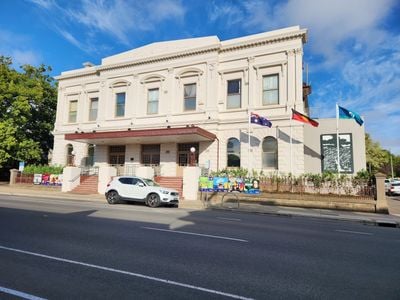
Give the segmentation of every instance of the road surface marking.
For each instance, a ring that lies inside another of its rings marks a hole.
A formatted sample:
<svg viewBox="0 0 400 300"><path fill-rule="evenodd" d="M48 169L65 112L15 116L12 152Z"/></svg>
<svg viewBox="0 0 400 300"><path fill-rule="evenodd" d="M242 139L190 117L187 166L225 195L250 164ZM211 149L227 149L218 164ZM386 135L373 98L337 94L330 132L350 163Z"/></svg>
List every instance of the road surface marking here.
<svg viewBox="0 0 400 300"><path fill-rule="evenodd" d="M334 230L338 232L349 233L364 235L372 235L372 233L362 232L355 231L345 230Z"/></svg>
<svg viewBox="0 0 400 300"><path fill-rule="evenodd" d="M22 292L11 289L10 289L3 287L0 286L0 292L7 293L5 294L10 294L21 298L31 300L44 300L46 299L35 296Z"/></svg>
<svg viewBox="0 0 400 300"><path fill-rule="evenodd" d="M148 227L141 227L144 229L160 231L167 232L182 234L192 235L199 236L208 237L212 238L229 240L241 242L249 242L246 240L235 238L221 236L217 236L213 235L196 233L183 231L171 230L158 228Z"/></svg>
<svg viewBox="0 0 400 300"><path fill-rule="evenodd" d="M241 221L241 219L231 218L219 217L215 217L218 219L232 221Z"/></svg>
<svg viewBox="0 0 400 300"><path fill-rule="evenodd" d="M111 268L98 265L81 262L63 258L51 256L43 254L27 251L19 249L2 246L0 244L0 249L6 250L10 251L29 255L48 259L82 266L112 272L131 276L163 283L178 286L201 291L213 294L220 295L228 297L235 299L249 300L253 300L253 298L250 298L220 291L206 288L178 282L171 280L154 277L132 272ZM27 298L30 299L42 299L40 298Z"/></svg>

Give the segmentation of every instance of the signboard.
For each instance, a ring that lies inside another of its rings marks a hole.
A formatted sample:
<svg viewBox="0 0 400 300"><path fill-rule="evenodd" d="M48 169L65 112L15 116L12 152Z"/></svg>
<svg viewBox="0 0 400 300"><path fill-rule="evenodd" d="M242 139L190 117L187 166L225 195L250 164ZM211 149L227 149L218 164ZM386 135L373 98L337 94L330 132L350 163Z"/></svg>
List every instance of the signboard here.
<svg viewBox="0 0 400 300"><path fill-rule="evenodd" d="M25 164L25 162L19 162L19 169L17 169L21 172L23 172Z"/></svg>
<svg viewBox="0 0 400 300"><path fill-rule="evenodd" d="M337 134L322 134L321 137L321 169L323 173L329 171L334 172L338 172L337 167ZM353 155L352 134L350 133L346 133L344 134L339 134L339 149L340 173L353 173L354 171Z"/></svg>
<svg viewBox="0 0 400 300"><path fill-rule="evenodd" d="M255 179L245 178L246 179L241 178L231 177L209 177L203 176L199 178L199 190L205 192L239 192L251 194L260 194L259 185L259 181Z"/></svg>

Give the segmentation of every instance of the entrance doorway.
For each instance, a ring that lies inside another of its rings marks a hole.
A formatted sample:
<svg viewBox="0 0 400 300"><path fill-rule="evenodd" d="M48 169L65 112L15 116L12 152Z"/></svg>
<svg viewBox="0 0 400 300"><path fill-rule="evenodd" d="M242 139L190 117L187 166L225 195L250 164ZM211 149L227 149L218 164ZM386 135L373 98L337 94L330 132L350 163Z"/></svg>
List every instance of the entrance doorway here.
<svg viewBox="0 0 400 300"><path fill-rule="evenodd" d="M116 167L117 169L117 175L119 175L123 173L125 161L125 145L117 145L113 146L109 146L109 164Z"/></svg>
<svg viewBox="0 0 400 300"><path fill-rule="evenodd" d="M181 143L183 144L178 144L177 159L177 176L181 177L182 175L183 177L183 168L192 164L192 165L196 165L198 164L199 152L199 143ZM192 154L190 150L193 146L195 148L195 152L193 153Z"/></svg>

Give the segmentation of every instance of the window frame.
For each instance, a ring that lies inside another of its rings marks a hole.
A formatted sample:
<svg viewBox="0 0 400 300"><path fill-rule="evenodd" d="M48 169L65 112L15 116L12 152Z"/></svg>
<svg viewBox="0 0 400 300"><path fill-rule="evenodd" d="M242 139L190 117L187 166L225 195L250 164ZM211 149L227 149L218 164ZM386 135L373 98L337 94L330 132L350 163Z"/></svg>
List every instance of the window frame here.
<svg viewBox="0 0 400 300"><path fill-rule="evenodd" d="M116 92L115 95L115 112L114 116L117 118L120 118L125 117L126 103L126 93L125 91L123 92ZM124 95L123 104L123 105L118 103L118 96L120 95ZM118 108L121 107L123 108L123 114L121 115L118 114Z"/></svg>
<svg viewBox="0 0 400 300"><path fill-rule="evenodd" d="M226 80L226 93L227 91L226 98L227 96L226 107L228 109L240 109L242 106L242 80L241 78L237 78L235 79L230 79ZM237 93L229 93L229 82L239 81L239 92ZM230 96L236 96L238 95L239 97L239 106L235 106L233 108L230 104Z"/></svg>
<svg viewBox="0 0 400 300"><path fill-rule="evenodd" d="M99 97L97 96L95 97L90 97L89 100L89 108L88 121L92 122L97 121L98 113L99 101ZM92 105L95 99L96 99L97 105L96 110L95 108L96 113L94 118L92 118L92 113L94 110Z"/></svg>
<svg viewBox="0 0 400 300"><path fill-rule="evenodd" d="M147 91L147 115L155 115L159 113L159 109L160 93L160 88L158 87L154 87L156 88L148 88ZM151 102L150 99L150 92L152 91L158 91L158 94L157 101L152 100ZM150 104L154 104L152 103L157 103L156 110L156 112L149 112Z"/></svg>
<svg viewBox="0 0 400 300"><path fill-rule="evenodd" d="M278 141L275 137L271 136L265 136L262 142L261 148L262 146L262 158L261 156L262 168L265 169L274 170L278 170L278 152ZM269 140L274 141L274 143L275 151L264 151L264 143L265 143ZM268 164L268 160L266 156L269 154L273 154L275 163L273 166L269 165Z"/></svg>
<svg viewBox="0 0 400 300"><path fill-rule="evenodd" d="M68 118L68 123L77 123L78 107L78 100L74 99L73 100L69 100ZM77 104L75 106L76 109L73 111L71 110L72 106L72 102L73 103ZM74 120L71 119L72 115L72 113L75 113L74 118Z"/></svg>
<svg viewBox="0 0 400 300"><path fill-rule="evenodd" d="M240 168L241 166L241 146L240 141L238 138L234 137L230 137L229 139L228 137L226 149L227 151L227 164L226 164L228 168ZM234 156L238 158L238 165L230 165L230 161L229 156ZM229 147L229 143L233 143L234 142L238 144L231 146L233 147ZM238 152L235 152L235 147L237 147ZM230 152L228 149L232 149L234 150Z"/></svg>
<svg viewBox="0 0 400 300"><path fill-rule="evenodd" d="M188 111L196 111L197 107L197 83L186 83L188 84L183 84L183 111L187 112ZM185 94L185 87L187 86L194 86L195 88L195 93L194 97L186 97ZM186 103L192 99L194 98L194 108L190 109L187 108Z"/></svg>
<svg viewBox="0 0 400 300"><path fill-rule="evenodd" d="M279 105L280 101L280 94L279 89L280 91L280 86L279 73L274 73L272 74L266 74L262 76L262 105L264 106L275 105ZM264 79L268 77L274 77L276 78L277 86L273 88L266 89L264 83ZM270 92L272 91L276 91L277 97L276 102L270 103L265 102L265 96L264 96L266 92Z"/></svg>

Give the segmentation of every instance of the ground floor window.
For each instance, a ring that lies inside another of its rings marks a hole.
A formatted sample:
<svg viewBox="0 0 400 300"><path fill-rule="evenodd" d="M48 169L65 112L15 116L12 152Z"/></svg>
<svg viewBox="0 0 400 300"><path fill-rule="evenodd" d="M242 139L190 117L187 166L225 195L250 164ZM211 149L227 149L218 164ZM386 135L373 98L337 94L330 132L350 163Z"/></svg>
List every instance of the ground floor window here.
<svg viewBox="0 0 400 300"><path fill-rule="evenodd" d="M234 138L229 138L227 144L227 167L240 167L240 143L238 139Z"/></svg>
<svg viewBox="0 0 400 300"><path fill-rule="evenodd" d="M159 165L160 163L160 145L158 144L153 144L151 145L142 145L141 150L141 162L142 164L147 166L154 165Z"/></svg>
<svg viewBox="0 0 400 300"><path fill-rule="evenodd" d="M262 144L262 162L263 168L272 169L278 169L278 146L277 141L274 137L268 136L270 137L265 137Z"/></svg>
<svg viewBox="0 0 400 300"><path fill-rule="evenodd" d="M125 162L125 145L117 145L115 146L109 146L109 164L114 165L123 165Z"/></svg>

